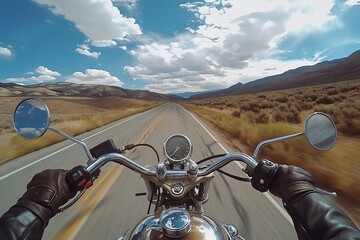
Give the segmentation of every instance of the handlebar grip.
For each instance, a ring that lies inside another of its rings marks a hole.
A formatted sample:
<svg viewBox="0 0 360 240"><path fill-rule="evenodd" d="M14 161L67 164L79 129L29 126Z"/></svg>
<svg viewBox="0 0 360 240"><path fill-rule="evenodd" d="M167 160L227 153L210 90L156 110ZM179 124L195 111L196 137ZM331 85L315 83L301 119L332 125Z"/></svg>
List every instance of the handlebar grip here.
<svg viewBox="0 0 360 240"><path fill-rule="evenodd" d="M67 175L65 179L68 185L71 190L79 191L90 187L91 185L92 187L92 177L90 173L88 172L84 166L79 165L70 170L67 174Z"/></svg>
<svg viewBox="0 0 360 240"><path fill-rule="evenodd" d="M264 160L259 162L259 163L255 168L251 181L251 183L253 187L261 192L265 192L268 190L271 183L277 171L277 164L275 164L268 160Z"/></svg>

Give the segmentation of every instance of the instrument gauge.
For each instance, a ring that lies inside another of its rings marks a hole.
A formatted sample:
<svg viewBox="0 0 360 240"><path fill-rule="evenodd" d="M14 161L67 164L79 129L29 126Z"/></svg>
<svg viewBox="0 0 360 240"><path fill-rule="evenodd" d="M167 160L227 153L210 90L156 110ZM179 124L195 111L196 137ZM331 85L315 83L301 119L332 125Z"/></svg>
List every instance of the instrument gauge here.
<svg viewBox="0 0 360 240"><path fill-rule="evenodd" d="M171 136L165 141L164 146L164 151L165 155L171 162L178 163L186 160L190 158L192 151L192 146L191 142L189 138L183 135L179 134L176 134Z"/></svg>

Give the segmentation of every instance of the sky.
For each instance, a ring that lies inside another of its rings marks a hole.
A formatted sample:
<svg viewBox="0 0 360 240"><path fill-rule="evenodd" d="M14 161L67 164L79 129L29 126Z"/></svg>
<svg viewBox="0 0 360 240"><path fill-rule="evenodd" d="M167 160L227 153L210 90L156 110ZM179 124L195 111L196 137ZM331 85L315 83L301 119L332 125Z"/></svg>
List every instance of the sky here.
<svg viewBox="0 0 360 240"><path fill-rule="evenodd" d="M360 1L356 0L208 0L63 0L2 0L0 10L0 82L30 85L42 83L63 82L112 85L130 89L142 89L162 93L172 93L206 91L226 88L239 82L245 83L302 66L345 57L360 49Z"/></svg>

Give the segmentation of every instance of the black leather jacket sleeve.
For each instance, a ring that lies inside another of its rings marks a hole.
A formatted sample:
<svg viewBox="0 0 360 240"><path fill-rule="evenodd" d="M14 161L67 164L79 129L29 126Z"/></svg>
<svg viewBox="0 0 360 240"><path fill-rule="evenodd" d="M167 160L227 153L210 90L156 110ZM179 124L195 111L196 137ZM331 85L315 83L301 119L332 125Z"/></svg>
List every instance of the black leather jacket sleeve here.
<svg viewBox="0 0 360 240"><path fill-rule="evenodd" d="M15 240L30 240L41 239L44 231L45 225L41 219L36 215L32 212L26 208L18 206L14 206L7 211L0 219L0 239Z"/></svg>
<svg viewBox="0 0 360 240"><path fill-rule="evenodd" d="M349 217L340 209L337 206L320 194L316 192L311 192L306 194L294 197L284 205L293 220L296 231L299 239L322 239L327 240L334 239L339 240L343 239L349 240L360 239L360 231Z"/></svg>

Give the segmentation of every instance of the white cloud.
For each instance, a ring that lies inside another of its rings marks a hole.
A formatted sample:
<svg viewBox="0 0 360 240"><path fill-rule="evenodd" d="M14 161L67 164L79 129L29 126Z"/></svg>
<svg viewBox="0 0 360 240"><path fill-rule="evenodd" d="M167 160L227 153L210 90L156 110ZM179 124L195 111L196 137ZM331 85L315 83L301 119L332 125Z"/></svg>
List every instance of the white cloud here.
<svg viewBox="0 0 360 240"><path fill-rule="evenodd" d="M127 47L125 46L120 46L119 48L125 51L127 50Z"/></svg>
<svg viewBox="0 0 360 240"><path fill-rule="evenodd" d="M98 40L96 41L92 41L91 44L96 47L106 47L115 46L117 45L116 41L110 40Z"/></svg>
<svg viewBox="0 0 360 240"><path fill-rule="evenodd" d="M50 75L42 75L35 77L31 77L40 83L47 81L51 81L56 79L54 76Z"/></svg>
<svg viewBox="0 0 360 240"><path fill-rule="evenodd" d="M53 71L43 66L39 66L39 67L35 69L35 72L41 75L45 75L52 76L57 77L55 76L60 76L60 73L56 71Z"/></svg>
<svg viewBox="0 0 360 240"><path fill-rule="evenodd" d="M59 72L51 70L43 66L39 66L32 72L28 72L25 74L30 75L34 75L30 77L25 78L21 77L22 78L7 78L6 80L9 82L13 82L22 85L29 85L43 83L47 81L52 81L56 79L56 77L60 77L61 75ZM35 75L37 75L38 76L33 76Z"/></svg>
<svg viewBox="0 0 360 240"><path fill-rule="evenodd" d="M136 8L137 4L137 1L139 0L111 0L115 3L118 3L124 6L129 9L132 9Z"/></svg>
<svg viewBox="0 0 360 240"><path fill-rule="evenodd" d="M315 2L310 0L299 1L283 0L271 0L263 1L259 4L254 4L252 0L205 0L205 2L197 2L180 5L191 12L197 17L199 24L195 29L188 28L188 32L180 34L171 39L162 39L142 44L130 52L136 59L135 66L128 66L124 68L132 78L148 80L147 89L162 92L197 91L218 88L225 88L240 81L244 83L250 81L273 74L278 74L290 69L305 65L315 64L320 58L310 60L282 61L275 57L280 52L279 45L287 36L292 35L300 39L309 33L326 31L328 23L334 20L331 10L334 4L332 0L320 0Z"/></svg>
<svg viewBox="0 0 360 240"><path fill-rule="evenodd" d="M11 50L9 48L1 47L0 48L0 57L1 55L6 57L10 57L12 54Z"/></svg>
<svg viewBox="0 0 360 240"><path fill-rule="evenodd" d="M345 5L351 6L360 5L360 1L358 0L347 0L345 3Z"/></svg>
<svg viewBox="0 0 360 240"><path fill-rule="evenodd" d="M18 130L20 135L31 138L33 138L37 137L41 135L45 129L43 128L37 128L23 127Z"/></svg>
<svg viewBox="0 0 360 240"><path fill-rule="evenodd" d="M76 72L71 75L66 81L66 82L70 82L80 84L92 84L105 85L122 86L123 82L119 79L117 77L113 76L108 72L103 70L93 69L87 69L86 68L85 73L80 72Z"/></svg>
<svg viewBox="0 0 360 240"><path fill-rule="evenodd" d="M34 76L27 78L7 78L6 80L10 82L19 83L23 83L25 85L29 85L42 83L46 81L51 81L56 79L55 77L48 75L42 75L38 76Z"/></svg>
<svg viewBox="0 0 360 240"><path fill-rule="evenodd" d="M69 0L64 0L60 1L52 0L34 0L39 4L46 5L54 14L63 15L68 20L75 23L75 26L89 38L92 42L105 41L112 44L111 40L122 40L131 35L137 35L142 33L140 28L133 18L128 18L122 15L117 7L114 6L112 0L75 0L77 1Z"/></svg>
<svg viewBox="0 0 360 240"><path fill-rule="evenodd" d="M327 50L319 51L315 52L314 54L313 61L317 62L321 62L323 60L328 56L324 55L328 50L326 49Z"/></svg>
<svg viewBox="0 0 360 240"><path fill-rule="evenodd" d="M76 47L76 52L78 52L80 54L90 57L98 59L98 58L101 54L101 52L90 52L90 50L89 46L85 44L81 44L80 46L79 44L77 49Z"/></svg>

